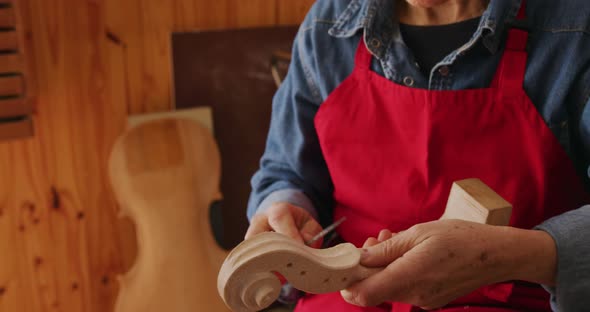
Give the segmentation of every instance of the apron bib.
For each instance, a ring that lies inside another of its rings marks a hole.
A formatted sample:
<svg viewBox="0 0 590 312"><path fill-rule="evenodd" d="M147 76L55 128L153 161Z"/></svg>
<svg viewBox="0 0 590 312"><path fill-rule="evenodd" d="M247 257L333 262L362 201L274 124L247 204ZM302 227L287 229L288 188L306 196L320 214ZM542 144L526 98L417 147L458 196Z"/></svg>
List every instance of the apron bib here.
<svg viewBox="0 0 590 312"><path fill-rule="evenodd" d="M434 91L407 87L394 83L370 70L372 56L361 39L355 58L355 70L322 104L315 118L315 125L322 149L334 186L334 219L348 218L337 230L343 239L360 247L368 237L375 237L382 228L398 232L420 223L436 220L442 216L453 181L478 177L514 206L510 226L529 229L556 215L582 206L586 201L587 195L571 161L523 89L527 56L525 49L528 33L513 28L509 33L506 49L492 84L489 88L454 91ZM471 311L550 311L548 294L539 286L522 282L508 282L485 287L450 304L442 311L464 311L467 305ZM320 295L308 295L299 301L296 312L321 311L421 311L415 307L399 303L386 303L378 307L360 308L347 304L338 293Z"/></svg>

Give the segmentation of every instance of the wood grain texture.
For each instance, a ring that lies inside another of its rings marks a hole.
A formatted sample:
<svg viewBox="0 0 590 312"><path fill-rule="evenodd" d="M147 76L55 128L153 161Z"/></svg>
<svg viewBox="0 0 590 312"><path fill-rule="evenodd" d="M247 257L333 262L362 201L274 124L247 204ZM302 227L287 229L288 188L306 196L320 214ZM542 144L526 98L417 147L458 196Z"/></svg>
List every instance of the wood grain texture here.
<svg viewBox="0 0 590 312"><path fill-rule="evenodd" d="M277 0L278 3L277 8L277 24L284 25L288 25L297 24L301 22L301 18L304 17L307 12L315 1L313 0L299 0L295 1L291 0Z"/></svg>
<svg viewBox="0 0 590 312"><path fill-rule="evenodd" d="M41 311L100 312L112 311L118 290L115 276L126 271L134 260L136 252L134 229L129 222L117 220L118 208L107 179L107 159L116 137L122 133L128 113L168 110L171 102L171 85L169 36L172 31L264 25L271 25L277 22L277 1L199 0L103 0L19 0L12 3L20 10L16 20L23 34L19 37L31 75L27 79L27 92L33 92L35 138L0 143L0 284L0 311L36 312ZM292 16L292 21L300 21L304 16ZM292 0L292 6L299 6L298 1Z"/></svg>

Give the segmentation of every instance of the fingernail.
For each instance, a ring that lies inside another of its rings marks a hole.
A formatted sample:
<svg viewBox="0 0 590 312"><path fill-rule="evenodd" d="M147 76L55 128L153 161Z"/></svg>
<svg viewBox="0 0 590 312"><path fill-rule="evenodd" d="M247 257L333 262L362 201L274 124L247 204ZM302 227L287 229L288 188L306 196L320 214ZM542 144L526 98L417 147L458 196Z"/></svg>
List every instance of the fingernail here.
<svg viewBox="0 0 590 312"><path fill-rule="evenodd" d="M303 234L302 232L302 236L305 241L308 241L312 239L313 237L313 235L309 233L304 232Z"/></svg>
<svg viewBox="0 0 590 312"><path fill-rule="evenodd" d="M352 296L351 292L346 289L344 289L340 291L342 298L346 301L350 303L351 299L352 301Z"/></svg>

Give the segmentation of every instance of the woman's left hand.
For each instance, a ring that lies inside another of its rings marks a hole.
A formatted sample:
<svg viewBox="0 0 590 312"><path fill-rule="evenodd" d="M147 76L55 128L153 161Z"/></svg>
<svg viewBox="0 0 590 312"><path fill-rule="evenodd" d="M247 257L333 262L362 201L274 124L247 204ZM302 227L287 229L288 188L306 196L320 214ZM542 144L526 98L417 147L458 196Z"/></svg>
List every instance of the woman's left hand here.
<svg viewBox="0 0 590 312"><path fill-rule="evenodd" d="M483 286L507 280L523 280L550 285L554 283L556 262L556 250L554 240L546 232L487 225L458 220L441 220L417 225L405 231L393 235L387 231L381 233L379 239L370 239L366 241L361 264L368 267L385 267L384 270L356 284L341 292L344 299L351 304L362 306L374 306L386 301L405 302L426 309L432 309L440 307Z"/></svg>

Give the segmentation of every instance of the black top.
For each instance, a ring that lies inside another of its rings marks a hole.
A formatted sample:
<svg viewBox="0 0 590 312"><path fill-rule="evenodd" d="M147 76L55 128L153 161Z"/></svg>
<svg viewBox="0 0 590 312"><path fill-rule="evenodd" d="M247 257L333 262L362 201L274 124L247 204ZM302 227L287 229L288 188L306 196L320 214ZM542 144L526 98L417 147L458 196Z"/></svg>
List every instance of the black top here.
<svg viewBox="0 0 590 312"><path fill-rule="evenodd" d="M400 24L400 29L402 37L405 43L410 49L420 67L421 72L428 77L432 68L445 57L469 41L477 29L480 21L479 17L452 24L431 26L420 26Z"/></svg>

